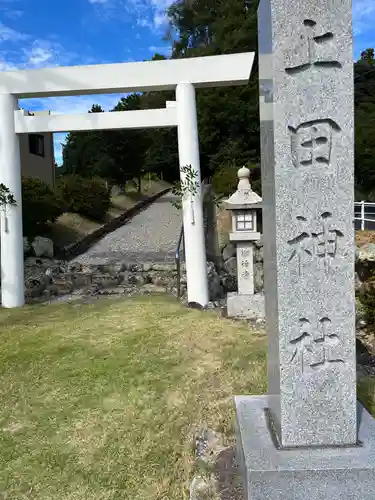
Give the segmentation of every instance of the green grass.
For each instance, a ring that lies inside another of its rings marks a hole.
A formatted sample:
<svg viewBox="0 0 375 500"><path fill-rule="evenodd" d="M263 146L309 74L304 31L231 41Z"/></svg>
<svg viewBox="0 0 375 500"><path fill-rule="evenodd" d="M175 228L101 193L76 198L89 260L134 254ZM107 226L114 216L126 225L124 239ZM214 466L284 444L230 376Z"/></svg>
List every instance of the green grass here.
<svg viewBox="0 0 375 500"><path fill-rule="evenodd" d="M265 367L265 338L261 332L251 331L245 323L221 319L212 313L187 309L166 296L115 300L101 300L92 305L62 304L27 307L20 310L0 310L1 349L0 354L1 387L0 394L0 498L44 500L118 500L180 500L186 498L194 466L193 447L193 433L201 427L207 426L224 434L230 443L234 415L232 395L240 393L262 393L266 390Z"/></svg>

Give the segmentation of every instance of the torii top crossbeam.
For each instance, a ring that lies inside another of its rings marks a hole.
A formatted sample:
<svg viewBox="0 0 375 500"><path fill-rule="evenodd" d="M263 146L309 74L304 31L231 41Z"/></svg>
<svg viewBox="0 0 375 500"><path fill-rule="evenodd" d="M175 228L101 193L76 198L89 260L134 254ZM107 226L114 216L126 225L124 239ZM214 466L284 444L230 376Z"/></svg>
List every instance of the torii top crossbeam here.
<svg viewBox="0 0 375 500"><path fill-rule="evenodd" d="M236 54L154 61L84 66L60 67L35 70L27 70L4 72L0 73L0 94L10 94L20 98L118 93L145 91L157 91L175 89L180 82L187 81L193 84L196 88L207 87L245 85L249 80L255 53L237 53Z"/></svg>

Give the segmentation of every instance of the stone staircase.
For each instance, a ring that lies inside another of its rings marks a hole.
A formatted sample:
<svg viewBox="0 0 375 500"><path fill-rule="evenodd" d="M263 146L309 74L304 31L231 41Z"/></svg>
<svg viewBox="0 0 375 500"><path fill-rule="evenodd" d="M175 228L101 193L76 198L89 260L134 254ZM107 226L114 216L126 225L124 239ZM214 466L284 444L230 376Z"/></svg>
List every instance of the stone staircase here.
<svg viewBox="0 0 375 500"><path fill-rule="evenodd" d="M175 263L135 263L119 262L101 265L83 264L38 258L30 258L25 261L26 295L28 299L44 298L47 300L51 298L72 294L79 295L130 295L134 293L148 294L153 293L162 293L177 294L177 275ZM186 276L185 265L181 264L181 293L186 293Z"/></svg>

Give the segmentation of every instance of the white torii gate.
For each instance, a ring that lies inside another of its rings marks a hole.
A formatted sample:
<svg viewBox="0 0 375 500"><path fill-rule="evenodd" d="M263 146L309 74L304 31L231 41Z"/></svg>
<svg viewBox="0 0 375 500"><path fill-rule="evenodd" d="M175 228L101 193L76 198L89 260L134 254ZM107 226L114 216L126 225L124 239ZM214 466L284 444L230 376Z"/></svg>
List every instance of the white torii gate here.
<svg viewBox="0 0 375 500"><path fill-rule="evenodd" d="M195 88L223 86L247 85L250 75L255 53L240 53L238 54L132 63L63 67L34 70L13 71L0 73L0 182L4 183L15 197L16 203L1 211L1 290L2 306L8 308L24 306L24 270L20 152L18 135L40 132L58 132L106 129L128 129L178 126L179 169L189 164L196 173L197 185L201 184L200 175L199 146L195 94ZM176 103L167 103L166 109L97 113L78 115L44 115L28 116L18 108L18 98L101 94L171 90L176 90ZM196 302L204 306L208 303L208 292L201 189L195 194L191 194L183 200L183 217L188 296L189 302ZM184 173L180 171L181 182L184 182Z"/></svg>

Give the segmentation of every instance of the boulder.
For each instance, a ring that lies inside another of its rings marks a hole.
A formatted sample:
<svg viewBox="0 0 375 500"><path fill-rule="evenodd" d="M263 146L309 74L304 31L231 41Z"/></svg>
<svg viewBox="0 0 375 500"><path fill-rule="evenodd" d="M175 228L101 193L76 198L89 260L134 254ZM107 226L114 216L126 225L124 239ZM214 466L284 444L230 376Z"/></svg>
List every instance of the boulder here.
<svg viewBox="0 0 375 500"><path fill-rule="evenodd" d="M361 247L357 247L355 256L356 260L356 265L357 279L362 282L364 282L371 278L375 275L375 243L370 243Z"/></svg>
<svg viewBox="0 0 375 500"><path fill-rule="evenodd" d="M237 277L237 258L235 257L230 257L224 264L224 268L227 274L234 276L236 279Z"/></svg>
<svg viewBox="0 0 375 500"><path fill-rule="evenodd" d="M24 237L23 239L23 243L24 255L28 255L31 251L31 246L29 242L27 237Z"/></svg>
<svg viewBox="0 0 375 500"><path fill-rule="evenodd" d="M375 243L370 243L363 246L364 247L357 248L356 255L356 261L359 262L365 262L363 261L371 262L375 262Z"/></svg>
<svg viewBox="0 0 375 500"><path fill-rule="evenodd" d="M228 274L222 274L221 277L221 282L225 293L234 292L238 291L237 290L237 280L235 276Z"/></svg>
<svg viewBox="0 0 375 500"><path fill-rule="evenodd" d="M32 247L34 251L35 256L38 257L44 257L53 258L54 254L54 247L53 242L51 239L44 237L38 236L33 240L32 245Z"/></svg>
<svg viewBox="0 0 375 500"><path fill-rule="evenodd" d="M255 248L254 255L254 259L256 263L263 263L263 244L258 242L254 242L256 243Z"/></svg>
<svg viewBox="0 0 375 500"><path fill-rule="evenodd" d="M207 265L208 288L209 292L209 300L213 301L220 299L223 295L223 289L221 284L221 280L220 276L216 270L215 266L212 262L208 262Z"/></svg>
<svg viewBox="0 0 375 500"><path fill-rule="evenodd" d="M263 291L264 289L264 270L263 263L261 262L256 262L254 265L254 289L255 293L259 293Z"/></svg>
<svg viewBox="0 0 375 500"><path fill-rule="evenodd" d="M233 243L229 243L223 248L222 253L222 257L224 261L226 261L231 258L234 257L236 257L236 247Z"/></svg>

